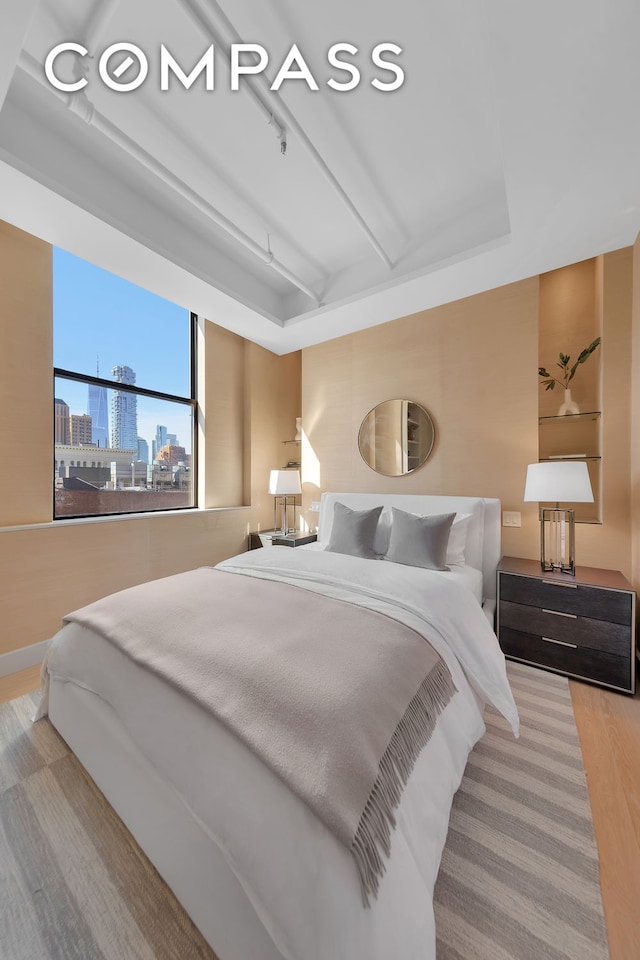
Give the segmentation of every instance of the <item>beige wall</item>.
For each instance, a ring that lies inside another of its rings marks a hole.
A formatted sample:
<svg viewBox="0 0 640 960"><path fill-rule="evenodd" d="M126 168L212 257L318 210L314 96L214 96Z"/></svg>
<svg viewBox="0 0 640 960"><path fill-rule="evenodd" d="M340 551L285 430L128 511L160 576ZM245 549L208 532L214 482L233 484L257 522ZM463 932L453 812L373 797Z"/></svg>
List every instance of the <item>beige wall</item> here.
<svg viewBox="0 0 640 960"><path fill-rule="evenodd" d="M250 503L250 498L245 501L243 488L244 468L243 432L245 412L244 403L244 342L242 338L208 321L204 321L204 352L203 363L206 388L200 404L200 466L204 476L204 501L202 505L206 507L237 506ZM249 419L246 426L250 431L251 424Z"/></svg>
<svg viewBox="0 0 640 960"><path fill-rule="evenodd" d="M106 594L145 581L216 562L246 549L249 531L271 525L272 500L267 492L269 468L281 465L283 439L293 435L296 416L300 414L300 354L280 358L207 321L201 321L199 368L199 440L201 459L199 486L203 506L224 508L91 521L52 522L52 434L53 410L51 280L51 247L34 238L0 222L0 391L0 442L16 456L15 467L3 473L0 532L0 655L49 638L59 627L62 615Z"/></svg>
<svg viewBox="0 0 640 960"><path fill-rule="evenodd" d="M632 373L631 418L631 442L630 446L631 466L631 496L632 508L631 523L633 584L636 590L640 590L640 234L632 249L632 267L633 271L632 294L632 347L631 351Z"/></svg>
<svg viewBox="0 0 640 960"><path fill-rule="evenodd" d="M207 388L201 414L201 432L204 454L201 461L205 477L205 507L251 504L254 529L269 527L273 519L273 499L268 493L269 471L286 465L287 456L283 441L295 435L295 418L301 415L301 356L298 351L281 357L208 321L205 325L205 357L204 366Z"/></svg>
<svg viewBox="0 0 640 960"><path fill-rule="evenodd" d="M2 449L10 454L10 461L5 461L0 476L0 526L50 520L53 508L51 438L53 418L53 353L51 332L52 294L52 246L0 220L0 408ZM42 444L42 437L47 437L49 442Z"/></svg>
<svg viewBox="0 0 640 960"><path fill-rule="evenodd" d="M592 378L576 376L577 399L586 405L602 401L602 524L577 524L576 549L579 564L620 569L631 578L631 325L633 252L627 249L533 279L523 281L303 350L303 425L306 437L303 458L306 517L312 526L316 518L307 508L324 490L369 491L471 495L501 498L503 509L522 512L522 528L502 528L503 553L535 559L539 557L538 504L522 502L527 464L538 459L538 415L556 412L563 395L556 392L550 401L538 384L538 340L540 327L563 335L572 318L579 318L577 335L558 350L578 352L603 330L601 358L590 357ZM437 434L435 449L426 464L408 477L386 478L375 473L359 457L356 438L362 418L377 402L394 397L405 397L422 403L434 418ZM636 271L636 340L640 344L640 310ZM640 449L636 440L636 487L640 481ZM539 359L549 369L553 356Z"/></svg>
<svg viewBox="0 0 640 960"><path fill-rule="evenodd" d="M538 319L538 279L534 278L465 299L303 350L303 426L307 440L303 455L305 506L325 490L475 495L500 498L505 509L522 510L523 528L504 530L503 543L506 554L536 557L538 548L537 507L521 503L527 464L538 459L538 382L537 369ZM426 464L408 476L390 479L371 471L358 454L357 435L361 420L377 402L399 396L422 403L432 415L436 430L435 448ZM313 524L314 515L306 512L307 519Z"/></svg>
<svg viewBox="0 0 640 960"><path fill-rule="evenodd" d="M633 280L632 272L633 260L631 247L598 258L601 294L597 308L601 313L602 333L601 362L602 428L602 525L577 525L576 546L579 562L596 567L621 570L627 578L632 579L631 500L631 414L632 380L631 353L631 307Z"/></svg>
<svg viewBox="0 0 640 960"><path fill-rule="evenodd" d="M283 468L288 460L294 457L287 452L293 448L283 445L283 441L295 437L295 418L301 415L301 354L297 352L280 357L249 341L245 341L245 400L251 423L251 430L245 430L245 462L248 467L249 494L255 520L259 528L268 529L273 527L273 513L274 499L268 492L270 469Z"/></svg>

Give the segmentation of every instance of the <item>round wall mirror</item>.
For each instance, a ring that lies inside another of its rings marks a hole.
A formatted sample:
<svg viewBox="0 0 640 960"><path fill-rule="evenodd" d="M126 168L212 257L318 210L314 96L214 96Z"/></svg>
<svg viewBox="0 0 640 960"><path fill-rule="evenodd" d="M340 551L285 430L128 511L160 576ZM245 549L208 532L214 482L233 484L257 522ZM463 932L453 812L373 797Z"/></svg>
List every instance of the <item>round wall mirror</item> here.
<svg viewBox="0 0 640 960"><path fill-rule="evenodd" d="M435 438L435 429L429 413L419 404L405 399L391 399L378 404L363 419L358 436L358 445L360 453L367 465L377 472L386 476L400 476L410 473L422 465L428 458L432 450Z"/></svg>

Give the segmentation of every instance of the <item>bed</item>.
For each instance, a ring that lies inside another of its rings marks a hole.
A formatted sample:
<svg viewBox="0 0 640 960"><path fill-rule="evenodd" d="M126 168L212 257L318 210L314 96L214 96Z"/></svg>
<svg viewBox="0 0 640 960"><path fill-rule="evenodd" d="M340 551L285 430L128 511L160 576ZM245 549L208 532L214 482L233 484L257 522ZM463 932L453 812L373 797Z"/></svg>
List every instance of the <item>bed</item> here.
<svg viewBox="0 0 640 960"><path fill-rule="evenodd" d="M490 625L495 605L495 570L500 554L500 502L477 498L327 493L322 496L317 544L297 548L271 547L226 560L215 569L251 590L292 589L311 605L320 596L349 609L397 620L426 637L449 669L456 693L443 708L401 794L379 888L366 906L350 852L293 790L227 728L171 682L137 662L81 620L67 623L52 641L46 663L48 690L42 707L162 875L221 960L382 960L397 954L401 942L403 960L435 960L435 938L432 893L445 840L451 803L462 777L469 753L484 731L483 704L490 699L517 731L517 712L507 683L504 661ZM376 553L387 549L392 508L418 516L452 513L465 521L460 560L441 572L329 552L337 503L354 511L383 508L376 527ZM178 629L171 641L178 648L182 640Z"/></svg>

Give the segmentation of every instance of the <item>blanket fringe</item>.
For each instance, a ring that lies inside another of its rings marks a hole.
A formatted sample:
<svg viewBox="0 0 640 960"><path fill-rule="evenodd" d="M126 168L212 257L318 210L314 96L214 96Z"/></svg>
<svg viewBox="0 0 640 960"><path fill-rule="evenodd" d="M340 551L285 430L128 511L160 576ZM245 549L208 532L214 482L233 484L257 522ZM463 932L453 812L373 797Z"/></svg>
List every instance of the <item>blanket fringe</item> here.
<svg viewBox="0 0 640 960"><path fill-rule="evenodd" d="M398 807L402 791L412 771L419 754L431 737L439 715L457 691L448 669L443 661L439 661L424 680L397 726L379 765L379 772L361 817L350 849L359 874L364 906L368 907L370 895L376 896L386 866L381 854L390 855L391 831L395 826L394 810Z"/></svg>

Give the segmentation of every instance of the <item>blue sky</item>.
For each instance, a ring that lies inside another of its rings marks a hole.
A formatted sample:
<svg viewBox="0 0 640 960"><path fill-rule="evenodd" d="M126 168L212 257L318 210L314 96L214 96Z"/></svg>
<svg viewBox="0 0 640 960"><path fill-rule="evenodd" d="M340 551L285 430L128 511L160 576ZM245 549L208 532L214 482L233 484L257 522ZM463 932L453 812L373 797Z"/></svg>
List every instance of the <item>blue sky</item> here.
<svg viewBox="0 0 640 960"><path fill-rule="evenodd" d="M189 311L58 248L53 249L54 366L95 376L97 358L100 365L100 377L111 380L114 365L128 365L136 372L136 385L180 396L189 395ZM170 433L176 433L179 441L190 452L191 444L188 413L181 407L143 398L138 398L138 433L151 445L157 423L165 425ZM56 395L69 404L72 413L87 413L87 386L67 381L56 383Z"/></svg>

